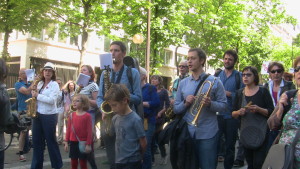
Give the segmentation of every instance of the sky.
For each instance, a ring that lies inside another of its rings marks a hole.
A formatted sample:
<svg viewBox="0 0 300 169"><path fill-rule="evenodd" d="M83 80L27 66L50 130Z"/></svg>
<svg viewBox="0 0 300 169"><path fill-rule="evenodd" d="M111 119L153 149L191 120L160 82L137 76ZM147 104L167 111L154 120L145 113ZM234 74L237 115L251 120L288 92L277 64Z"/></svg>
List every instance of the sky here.
<svg viewBox="0 0 300 169"><path fill-rule="evenodd" d="M295 17L296 18L297 18L299 24L300 22L300 9L299 11L300 4L300 0L282 0L283 3L286 4L286 9L287 13Z"/></svg>

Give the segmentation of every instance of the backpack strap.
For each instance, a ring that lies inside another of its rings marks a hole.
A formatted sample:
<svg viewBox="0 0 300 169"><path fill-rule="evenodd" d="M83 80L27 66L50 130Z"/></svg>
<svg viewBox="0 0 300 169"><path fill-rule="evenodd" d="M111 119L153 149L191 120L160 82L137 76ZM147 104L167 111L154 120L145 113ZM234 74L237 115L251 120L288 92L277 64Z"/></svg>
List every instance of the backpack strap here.
<svg viewBox="0 0 300 169"><path fill-rule="evenodd" d="M128 80L131 87L131 91L133 91L133 81L132 72L132 68L128 67L127 68L126 72L127 74Z"/></svg>
<svg viewBox="0 0 300 169"><path fill-rule="evenodd" d="M239 89L240 89L241 80L240 76L240 72L238 71L237 70L235 76L236 86L236 90Z"/></svg>
<svg viewBox="0 0 300 169"><path fill-rule="evenodd" d="M290 109L292 105L291 100L290 102L291 98L293 98L295 96L298 91L297 89L294 89L287 91L286 94L288 98L287 103L289 104L285 106L284 105L284 109L283 114L281 118L281 122L282 120L285 115Z"/></svg>

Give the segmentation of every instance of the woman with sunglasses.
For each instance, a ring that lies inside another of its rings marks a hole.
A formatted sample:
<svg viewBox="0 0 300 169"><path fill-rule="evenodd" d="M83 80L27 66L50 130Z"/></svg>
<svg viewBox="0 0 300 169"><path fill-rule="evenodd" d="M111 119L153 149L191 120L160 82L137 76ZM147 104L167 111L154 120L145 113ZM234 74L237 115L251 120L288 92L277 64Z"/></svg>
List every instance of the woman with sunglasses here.
<svg viewBox="0 0 300 169"><path fill-rule="evenodd" d="M299 89L292 98L288 100L288 97L286 93L283 93L278 101L278 103L274 111L268 120L268 124L271 129L276 128L280 128L282 125L282 132L279 141L280 144L291 144L293 141L297 132L300 128L300 122L299 124L300 114L300 103L299 105L300 94ZM300 86L300 56L299 56L295 59L294 64L294 76L295 82L298 87ZM294 162L293 168L295 169L299 169L300 167L300 143L298 139L296 146L295 145ZM288 111L284 111L284 106L285 106L289 105L290 103L291 107Z"/></svg>
<svg viewBox="0 0 300 169"><path fill-rule="evenodd" d="M284 80L283 78L284 70L285 72L284 67L281 63L277 62L271 62L268 67L268 70L270 81L264 85L269 91L272 97L274 107L276 106L277 102L282 94L286 91L293 89L295 89L295 85L292 82ZM278 129L270 130L268 140L268 148L270 148L273 142L277 136L280 128L276 128Z"/></svg>
<svg viewBox="0 0 300 169"><path fill-rule="evenodd" d="M259 87L259 77L258 72L256 68L251 66L243 68L242 75L243 83L245 84L245 88L239 89L236 96L234 103L232 115L235 118L240 118L241 121L240 138L241 143L243 144L245 157L248 165L248 169L261 169L267 152L267 132L268 134L267 120L269 116L272 112L274 108L271 96L267 89L263 87Z"/></svg>

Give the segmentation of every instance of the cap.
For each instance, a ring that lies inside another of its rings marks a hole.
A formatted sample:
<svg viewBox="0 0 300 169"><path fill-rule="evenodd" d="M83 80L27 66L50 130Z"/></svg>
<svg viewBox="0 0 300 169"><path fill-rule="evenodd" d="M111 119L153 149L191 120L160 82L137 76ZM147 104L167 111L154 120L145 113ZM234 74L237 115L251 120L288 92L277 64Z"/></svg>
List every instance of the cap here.
<svg viewBox="0 0 300 169"><path fill-rule="evenodd" d="M43 69L53 69L54 71L54 64L50 62L48 62L44 65Z"/></svg>

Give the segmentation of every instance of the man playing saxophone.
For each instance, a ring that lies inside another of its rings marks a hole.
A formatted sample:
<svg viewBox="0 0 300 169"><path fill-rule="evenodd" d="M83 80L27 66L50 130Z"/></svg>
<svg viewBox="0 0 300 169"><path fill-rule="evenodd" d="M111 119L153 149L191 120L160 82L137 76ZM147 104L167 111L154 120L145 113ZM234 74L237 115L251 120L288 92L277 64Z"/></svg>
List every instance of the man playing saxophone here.
<svg viewBox="0 0 300 169"><path fill-rule="evenodd" d="M141 104L142 96L140 84L140 76L138 70L137 70L133 68L129 68L125 65L124 64L123 60L126 55L126 47L124 43L119 41L115 41L110 44L110 52L112 53L113 61L113 69L111 70L110 77L110 81L111 83L120 84L124 84L129 89L130 93L130 102L131 108L136 112L134 104L135 105ZM110 136L107 132L104 136L104 141L106 148L107 157L110 164L110 168L115 168L115 136ZM104 101L104 84L105 86L104 78L104 74L104 70L100 78L99 86L99 90L97 100L98 108ZM131 69L132 77L132 85L130 82L128 75L128 69ZM103 119L105 118L105 114L101 111Z"/></svg>
<svg viewBox="0 0 300 169"><path fill-rule="evenodd" d="M178 159L176 160L181 161L185 164L179 164L179 166L174 166L174 163L172 163L173 168L190 168L213 169L217 167L217 161L218 123L216 113L226 108L227 101L225 91L221 81L213 76L209 75L204 72L204 66L206 62L206 53L201 49L199 48L189 49L187 60L189 69L191 71L192 75L182 80L179 85L174 105L174 114L184 114L182 123L183 123L181 134L188 133L187 136L191 138L189 140L191 144L186 146L195 151L193 156L186 160ZM187 149L183 149L185 151L180 151L182 149L178 149L178 157L188 157L187 153L191 154ZM191 110L194 104L199 104L199 107L204 106L199 111ZM200 113L195 125L191 124L195 117L195 112ZM210 92L206 96L200 97L198 93L206 93L210 88ZM186 162L187 163L192 166L186 167ZM199 100L199 103L195 103L195 100ZM176 158L172 157L171 162ZM194 161L187 161L193 159L194 156ZM185 152L187 156L182 155ZM201 88L201 84L205 84ZM204 82L209 80L209 83ZM202 97L202 99L198 98Z"/></svg>

